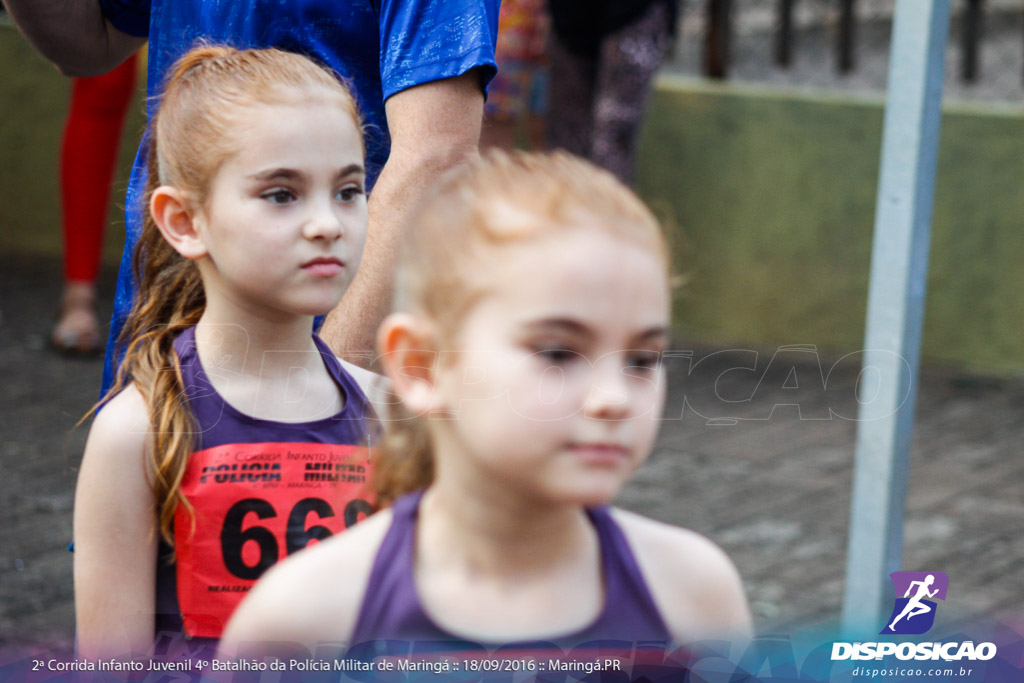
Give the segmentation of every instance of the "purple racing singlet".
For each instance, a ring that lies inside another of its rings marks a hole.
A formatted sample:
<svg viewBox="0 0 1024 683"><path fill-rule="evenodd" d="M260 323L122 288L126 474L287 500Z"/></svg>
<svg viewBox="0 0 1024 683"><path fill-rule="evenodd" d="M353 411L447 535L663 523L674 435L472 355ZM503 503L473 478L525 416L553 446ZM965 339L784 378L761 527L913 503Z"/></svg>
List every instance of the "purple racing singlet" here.
<svg viewBox="0 0 1024 683"><path fill-rule="evenodd" d="M418 641L423 644L414 651L444 650L446 646L475 645L442 629L426 613L416 591L413 573L416 521L423 491L399 498L393 505L393 520L377 553L351 642L358 651L360 644L389 640ZM626 538L606 506L587 510L588 516L598 535L605 590L604 605L598 617L588 626L574 633L544 641L541 650L553 646L565 652L593 643L615 641L665 645L671 637L637 564ZM535 649L538 643L528 643L493 645L483 644L483 649Z"/></svg>
<svg viewBox="0 0 1024 683"><path fill-rule="evenodd" d="M336 415L304 422L286 423L249 417L226 402L214 387L203 368L196 349L194 328L187 329L174 342L189 405L199 431L180 488L193 508L192 514L179 505L174 524L175 548L162 547L157 576L157 632L185 633L189 638L219 638L233 610L262 573L275 562L296 551L356 523L372 511L368 493L369 453L367 446L368 402L360 387L321 340L314 335L316 346L345 403Z"/></svg>

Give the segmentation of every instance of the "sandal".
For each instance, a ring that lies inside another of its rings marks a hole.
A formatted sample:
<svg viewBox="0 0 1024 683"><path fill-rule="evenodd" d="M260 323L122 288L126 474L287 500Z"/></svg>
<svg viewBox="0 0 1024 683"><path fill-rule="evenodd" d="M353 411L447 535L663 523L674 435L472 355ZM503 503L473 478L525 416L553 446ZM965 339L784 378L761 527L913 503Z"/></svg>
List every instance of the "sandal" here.
<svg viewBox="0 0 1024 683"><path fill-rule="evenodd" d="M54 349L65 355L95 355L103 351L103 342L95 307L95 289L90 283L68 283L65 287L58 315L58 320L51 333L50 340Z"/></svg>

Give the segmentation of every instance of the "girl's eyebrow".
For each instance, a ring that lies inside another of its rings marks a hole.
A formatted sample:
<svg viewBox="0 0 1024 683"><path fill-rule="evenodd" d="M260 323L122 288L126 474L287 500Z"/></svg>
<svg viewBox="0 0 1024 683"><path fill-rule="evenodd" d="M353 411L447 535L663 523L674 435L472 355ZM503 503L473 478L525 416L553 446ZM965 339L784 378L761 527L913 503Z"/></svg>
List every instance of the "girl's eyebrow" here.
<svg viewBox="0 0 1024 683"><path fill-rule="evenodd" d="M293 180L302 177L303 173L295 169L282 167L264 170L247 176L250 180L259 181L282 180ZM342 168L337 172L336 177L341 178L356 175L365 175L365 170L362 165L353 163Z"/></svg>
<svg viewBox="0 0 1024 683"><path fill-rule="evenodd" d="M586 325L573 319L556 317L557 318L547 318L531 322L526 325L528 330L538 332L559 331L583 337L594 337L595 333ZM667 326L657 325L641 331L632 338L639 342L645 342L658 341L668 337L669 331Z"/></svg>
<svg viewBox="0 0 1024 683"><path fill-rule="evenodd" d="M636 335L635 338L638 342L647 342L660 341L668 338L669 334L669 328L666 326L656 326L643 331Z"/></svg>
<svg viewBox="0 0 1024 683"><path fill-rule="evenodd" d="M252 174L246 177L253 180L259 181L278 180L291 180L299 177L303 174L296 170L282 167L269 169Z"/></svg>
<svg viewBox="0 0 1024 683"><path fill-rule="evenodd" d="M526 324L528 329L554 330L581 335L592 335L593 333L589 327L584 324L569 317L546 317L536 321L532 321ZM656 325L636 334L636 339L648 339L660 337L667 337L669 333L669 327L662 325Z"/></svg>
<svg viewBox="0 0 1024 683"><path fill-rule="evenodd" d="M546 318L529 322L526 326L528 330L533 331L542 332L555 331L568 333L581 336L593 336L593 332L581 322L568 318L553 317L555 318Z"/></svg>
<svg viewBox="0 0 1024 683"><path fill-rule="evenodd" d="M355 175L365 175L365 170L363 166L359 164L354 163L346 166L339 170L337 177L345 177Z"/></svg>

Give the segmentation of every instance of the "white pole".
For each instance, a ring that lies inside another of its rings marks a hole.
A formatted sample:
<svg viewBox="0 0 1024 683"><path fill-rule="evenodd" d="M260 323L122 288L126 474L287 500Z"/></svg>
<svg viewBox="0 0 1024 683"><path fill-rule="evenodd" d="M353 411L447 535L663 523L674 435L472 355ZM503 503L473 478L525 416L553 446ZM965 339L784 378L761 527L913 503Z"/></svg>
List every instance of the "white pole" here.
<svg viewBox="0 0 1024 683"><path fill-rule="evenodd" d="M900 569L909 451L912 434L925 296L946 45L949 27L950 0L897 0L892 38L868 300L864 367L859 384L860 405L852 498L850 532L842 621L842 633L851 638L881 631L892 607L889 574Z"/></svg>

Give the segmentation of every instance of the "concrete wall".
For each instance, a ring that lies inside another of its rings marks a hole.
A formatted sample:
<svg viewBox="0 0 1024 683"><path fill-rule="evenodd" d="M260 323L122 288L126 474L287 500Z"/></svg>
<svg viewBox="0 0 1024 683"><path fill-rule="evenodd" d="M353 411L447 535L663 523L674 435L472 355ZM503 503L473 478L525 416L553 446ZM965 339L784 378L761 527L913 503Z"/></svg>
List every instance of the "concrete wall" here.
<svg viewBox="0 0 1024 683"><path fill-rule="evenodd" d="M639 191L671 226L678 271L689 279L675 302L675 323L686 335L707 341L756 345L813 344L832 351L850 351L862 348L883 110L881 98L838 98L664 79L659 83L643 138ZM926 360L984 372L1016 375L1024 370L1024 194L1024 110L947 106L942 126L923 352Z"/></svg>
<svg viewBox="0 0 1024 683"><path fill-rule="evenodd" d="M58 184L59 152L70 90L70 79L59 74L54 67L41 58L12 27L0 24L0 172L0 251L57 256L61 255L60 204ZM124 191L134 153L145 124L141 90L130 110L123 134L104 250L104 260L115 263L119 260L123 241L123 213Z"/></svg>

